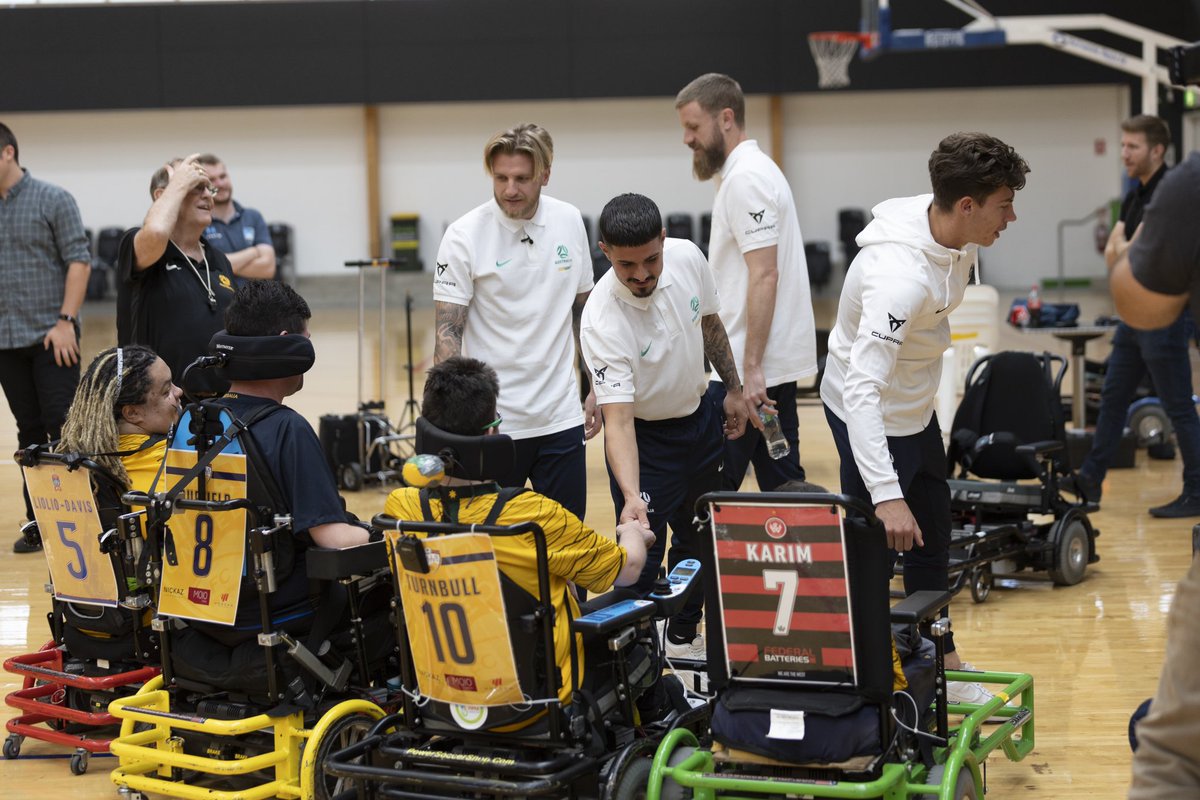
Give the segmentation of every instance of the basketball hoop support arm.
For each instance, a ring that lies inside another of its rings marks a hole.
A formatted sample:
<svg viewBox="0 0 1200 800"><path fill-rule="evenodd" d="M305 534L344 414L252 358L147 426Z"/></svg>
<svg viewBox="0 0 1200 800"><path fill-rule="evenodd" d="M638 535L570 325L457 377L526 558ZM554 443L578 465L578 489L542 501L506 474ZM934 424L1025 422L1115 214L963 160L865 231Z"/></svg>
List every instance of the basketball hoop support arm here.
<svg viewBox="0 0 1200 800"><path fill-rule="evenodd" d="M1183 40L1106 15L1049 15L977 18L962 29L968 32L980 32L1001 29L1009 45L1040 44L1142 78L1142 113L1157 114L1157 84L1171 85L1167 68L1158 64L1156 51L1186 44ZM1065 32L1070 30L1101 30L1141 43L1143 55L1139 58Z"/></svg>

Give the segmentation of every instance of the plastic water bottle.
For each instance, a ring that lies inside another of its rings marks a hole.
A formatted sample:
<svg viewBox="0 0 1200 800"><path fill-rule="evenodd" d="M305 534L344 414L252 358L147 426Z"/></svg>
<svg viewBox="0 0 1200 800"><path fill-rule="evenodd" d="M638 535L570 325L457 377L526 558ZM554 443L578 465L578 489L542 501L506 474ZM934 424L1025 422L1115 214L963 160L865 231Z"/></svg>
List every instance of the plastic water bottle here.
<svg viewBox="0 0 1200 800"><path fill-rule="evenodd" d="M762 434L767 446L768 454L771 458L777 460L786 456L790 451L790 446L782 431L778 416L763 410L758 412L763 425L763 430Z"/></svg>
<svg viewBox="0 0 1200 800"><path fill-rule="evenodd" d="M1038 286L1035 285L1031 287L1027 300L1027 308L1029 316L1029 325L1032 327L1039 327L1042 308L1042 303L1039 293Z"/></svg>

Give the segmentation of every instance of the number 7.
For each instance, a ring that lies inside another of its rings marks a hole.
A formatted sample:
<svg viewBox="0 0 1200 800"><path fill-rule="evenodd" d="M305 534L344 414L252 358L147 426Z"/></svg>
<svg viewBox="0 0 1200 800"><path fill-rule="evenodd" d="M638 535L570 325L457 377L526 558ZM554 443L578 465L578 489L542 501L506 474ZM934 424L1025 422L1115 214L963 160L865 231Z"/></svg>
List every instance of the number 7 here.
<svg viewBox="0 0 1200 800"><path fill-rule="evenodd" d="M780 589L780 595L773 629L773 633L778 636L786 636L790 630L791 619L798 583L798 572L793 570L783 570L767 569L762 572L764 589L769 590Z"/></svg>

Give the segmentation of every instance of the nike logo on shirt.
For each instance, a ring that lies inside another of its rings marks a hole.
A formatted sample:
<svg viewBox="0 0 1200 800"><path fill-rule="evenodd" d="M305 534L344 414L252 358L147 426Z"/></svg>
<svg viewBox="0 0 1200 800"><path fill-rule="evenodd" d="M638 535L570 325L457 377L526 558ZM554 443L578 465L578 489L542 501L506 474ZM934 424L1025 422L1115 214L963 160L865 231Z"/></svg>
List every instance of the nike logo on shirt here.
<svg viewBox="0 0 1200 800"><path fill-rule="evenodd" d="M640 352L640 356L644 357L651 347L653 342L647 344L645 348Z"/></svg>
<svg viewBox="0 0 1200 800"><path fill-rule="evenodd" d="M165 267L166 270L177 270L181 268L176 264L166 264Z"/></svg>
<svg viewBox="0 0 1200 800"><path fill-rule="evenodd" d="M505 266L512 261L512 257L503 261L497 260L496 265L497 268L501 268Z"/></svg>

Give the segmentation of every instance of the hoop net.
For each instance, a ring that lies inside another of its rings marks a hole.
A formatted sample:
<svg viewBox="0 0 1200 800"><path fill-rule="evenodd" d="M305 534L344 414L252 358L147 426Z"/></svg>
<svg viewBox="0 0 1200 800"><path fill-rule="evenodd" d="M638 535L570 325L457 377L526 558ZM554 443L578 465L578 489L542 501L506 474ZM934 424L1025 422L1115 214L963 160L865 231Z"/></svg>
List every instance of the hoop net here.
<svg viewBox="0 0 1200 800"><path fill-rule="evenodd" d="M847 32L816 32L808 36L810 50L818 69L818 87L823 88L843 88L850 85L849 65L863 37L859 34Z"/></svg>

